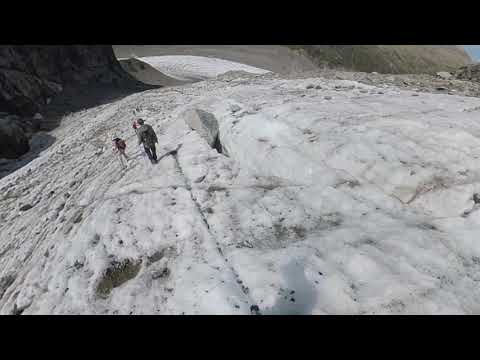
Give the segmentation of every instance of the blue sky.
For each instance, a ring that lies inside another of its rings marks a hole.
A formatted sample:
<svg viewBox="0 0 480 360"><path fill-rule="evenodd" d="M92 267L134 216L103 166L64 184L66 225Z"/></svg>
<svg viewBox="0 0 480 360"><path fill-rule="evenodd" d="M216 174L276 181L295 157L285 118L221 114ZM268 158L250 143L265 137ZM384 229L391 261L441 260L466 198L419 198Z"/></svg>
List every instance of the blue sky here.
<svg viewBox="0 0 480 360"><path fill-rule="evenodd" d="M475 61L480 61L480 45L464 45L464 47L466 50Z"/></svg>

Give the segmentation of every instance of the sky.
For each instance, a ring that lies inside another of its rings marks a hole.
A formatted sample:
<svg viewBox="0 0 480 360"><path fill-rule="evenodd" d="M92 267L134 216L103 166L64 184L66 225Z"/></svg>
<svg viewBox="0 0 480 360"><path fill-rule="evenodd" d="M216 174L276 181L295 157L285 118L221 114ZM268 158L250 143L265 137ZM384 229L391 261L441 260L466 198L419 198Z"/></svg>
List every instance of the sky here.
<svg viewBox="0 0 480 360"><path fill-rule="evenodd" d="M475 61L480 61L480 45L463 45L466 50Z"/></svg>

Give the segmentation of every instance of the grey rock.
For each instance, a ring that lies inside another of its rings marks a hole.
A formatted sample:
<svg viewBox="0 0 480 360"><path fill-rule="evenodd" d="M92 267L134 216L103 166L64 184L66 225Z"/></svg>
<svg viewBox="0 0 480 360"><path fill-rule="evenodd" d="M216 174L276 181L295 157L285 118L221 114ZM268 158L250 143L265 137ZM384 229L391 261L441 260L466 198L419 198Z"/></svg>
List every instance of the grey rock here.
<svg viewBox="0 0 480 360"><path fill-rule="evenodd" d="M452 78L453 75L452 74L448 72L442 71L443 72L438 72L436 73L437 77L448 80L448 79Z"/></svg>
<svg viewBox="0 0 480 360"><path fill-rule="evenodd" d="M210 113L200 109L192 109L184 112L184 119L187 125L192 129L198 132L202 138L204 138L211 147L214 146L219 133L218 122L214 115Z"/></svg>
<svg viewBox="0 0 480 360"><path fill-rule="evenodd" d="M0 157L16 158L28 151L28 147L25 132L39 131L39 122L44 120L37 114L31 122L31 117L47 108L54 108L58 111L66 111L62 107L71 107L72 103L81 101L79 96L80 92L69 100L61 100L62 104L55 103L55 99L67 89L73 92L85 85L97 89L99 84L123 90L146 87L124 71L116 59L112 47L107 45L52 45L48 46L36 45L0 45L0 108L6 112L23 116L17 121L18 128L22 128L23 134L18 129L8 132L3 126L0 132ZM84 97L92 98L92 93L88 92Z"/></svg>

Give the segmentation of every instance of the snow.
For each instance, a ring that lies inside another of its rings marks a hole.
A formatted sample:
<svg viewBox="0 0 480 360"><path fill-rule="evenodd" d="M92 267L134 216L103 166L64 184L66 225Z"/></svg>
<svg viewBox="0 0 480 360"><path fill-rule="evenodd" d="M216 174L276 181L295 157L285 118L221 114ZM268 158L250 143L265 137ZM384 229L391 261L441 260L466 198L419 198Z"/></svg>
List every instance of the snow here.
<svg viewBox="0 0 480 360"><path fill-rule="evenodd" d="M480 99L440 94L415 93L394 88L377 88L352 82L321 79L285 80L253 77L230 80L213 79L186 86L147 91L65 117L61 126L51 133L57 140L32 162L0 180L0 313L55 314L250 314L251 305L258 305L262 314L472 314L480 312L480 244L477 239L480 216L472 195L479 191L480 149L478 115ZM158 156L181 145L176 155L165 156L153 167L142 154L131 128L131 109L136 108L159 135ZM218 153L183 122L183 113L196 108L213 113L219 122L220 137L228 155ZM124 171L109 147L112 136L125 137L130 161ZM114 280L109 277L115 264L130 261ZM32 210L18 211L23 204L33 204ZM307 88L312 83L322 89Z"/></svg>
<svg viewBox="0 0 480 360"><path fill-rule="evenodd" d="M243 71L254 74L260 74L267 73L270 71L244 64L216 58L198 56L176 55L171 55L167 56L157 56L141 57L137 59L145 62L166 75L174 78L178 80L201 80L213 78L230 71Z"/></svg>

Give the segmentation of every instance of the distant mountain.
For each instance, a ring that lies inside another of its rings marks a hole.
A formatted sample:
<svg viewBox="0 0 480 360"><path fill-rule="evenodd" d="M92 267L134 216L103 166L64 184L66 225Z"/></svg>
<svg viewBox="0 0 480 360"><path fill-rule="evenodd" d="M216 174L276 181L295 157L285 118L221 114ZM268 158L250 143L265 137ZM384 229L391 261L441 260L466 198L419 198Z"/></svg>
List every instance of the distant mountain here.
<svg viewBox="0 0 480 360"><path fill-rule="evenodd" d="M462 47L453 45L339 45L291 45L289 47L307 56L318 66L324 66L359 71L399 74L404 73L423 73L432 74L439 71L453 71L472 62L472 58Z"/></svg>

